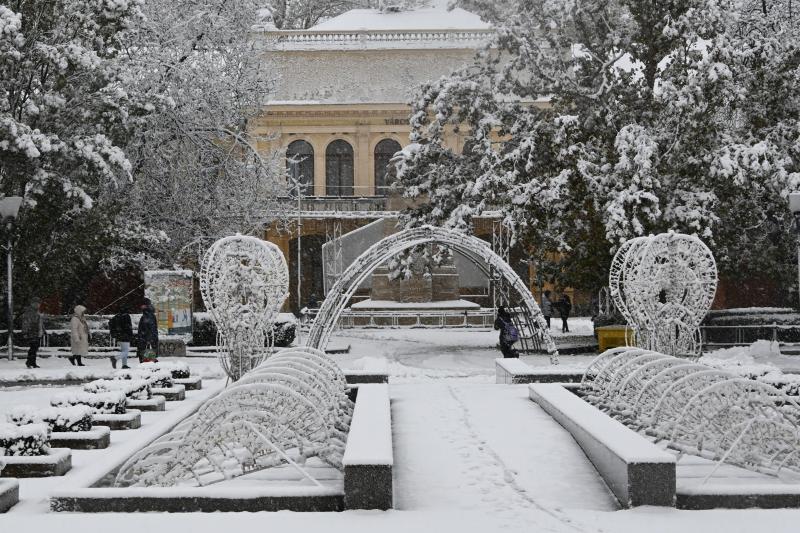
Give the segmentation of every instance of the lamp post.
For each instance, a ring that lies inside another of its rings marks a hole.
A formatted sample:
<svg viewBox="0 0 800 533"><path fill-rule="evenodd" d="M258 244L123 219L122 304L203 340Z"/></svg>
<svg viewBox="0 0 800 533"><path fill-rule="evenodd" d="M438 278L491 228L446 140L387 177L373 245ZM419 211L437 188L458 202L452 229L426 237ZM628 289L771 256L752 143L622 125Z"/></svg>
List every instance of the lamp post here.
<svg viewBox="0 0 800 533"><path fill-rule="evenodd" d="M789 194L789 207L795 219L795 228L798 236L800 239L800 192L793 192ZM798 262L798 305L800 305L800 241L796 246L797 250Z"/></svg>
<svg viewBox="0 0 800 533"><path fill-rule="evenodd" d="M23 199L17 196L8 196L0 200L0 216L3 222L6 226L7 234L7 244L6 248L7 254L7 314L8 318L7 353L9 361L13 360L13 297L12 284L13 264L12 260L13 244L13 230L14 222L18 215L19 209Z"/></svg>

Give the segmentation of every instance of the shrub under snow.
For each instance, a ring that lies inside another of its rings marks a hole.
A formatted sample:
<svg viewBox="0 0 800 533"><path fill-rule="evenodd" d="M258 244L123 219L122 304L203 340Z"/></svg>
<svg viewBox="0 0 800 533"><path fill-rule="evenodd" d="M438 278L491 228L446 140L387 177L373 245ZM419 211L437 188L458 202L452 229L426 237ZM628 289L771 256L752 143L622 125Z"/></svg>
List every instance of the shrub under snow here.
<svg viewBox="0 0 800 533"><path fill-rule="evenodd" d="M148 399L152 396L150 384L147 379L143 379L109 380L99 379L84 385L84 392L97 393L120 391L123 392L128 399L144 400Z"/></svg>
<svg viewBox="0 0 800 533"><path fill-rule="evenodd" d="M80 392L63 393L55 396L51 399L51 405L55 407L59 407L75 405L85 405L91 407L94 413L119 414L124 414L126 411L126 397L124 392L118 391L100 393Z"/></svg>
<svg viewBox="0 0 800 533"><path fill-rule="evenodd" d="M0 448L5 448L5 456L35 456L47 454L48 434L48 426L44 424L28 424L19 426L14 424L6 423L0 423Z"/></svg>
<svg viewBox="0 0 800 533"><path fill-rule="evenodd" d="M13 408L7 415L8 422L21 426L29 424L46 424L52 432L74 432L91 430L92 422L92 408L84 405L78 405L63 407L37 408L25 405L21 405Z"/></svg>
<svg viewBox="0 0 800 533"><path fill-rule="evenodd" d="M131 380L144 379L148 381L151 387L156 388L171 388L173 385L173 378L171 370L159 368L157 363L144 363L136 369L118 371L114 375L114 380Z"/></svg>

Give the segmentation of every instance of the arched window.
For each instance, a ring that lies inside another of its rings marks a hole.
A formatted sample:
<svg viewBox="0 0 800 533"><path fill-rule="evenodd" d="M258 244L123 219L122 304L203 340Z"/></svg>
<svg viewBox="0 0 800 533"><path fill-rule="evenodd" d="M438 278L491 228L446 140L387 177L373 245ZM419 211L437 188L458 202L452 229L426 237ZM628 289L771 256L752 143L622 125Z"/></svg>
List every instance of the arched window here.
<svg viewBox="0 0 800 533"><path fill-rule="evenodd" d="M330 196L353 196L354 174L354 156L352 146L347 142L343 140L336 140L329 144L326 150L326 194Z"/></svg>
<svg viewBox="0 0 800 533"><path fill-rule="evenodd" d="M312 195L314 191L314 152L311 144L303 140L296 140L289 144L286 151L286 163L288 174L291 181L295 180L301 184L302 195ZM289 182L290 192L294 192L293 183Z"/></svg>
<svg viewBox="0 0 800 533"><path fill-rule="evenodd" d="M391 183L387 180L388 166L393 156L402 149L400 144L396 141L392 139L382 139L375 147L374 154L375 195L387 195Z"/></svg>

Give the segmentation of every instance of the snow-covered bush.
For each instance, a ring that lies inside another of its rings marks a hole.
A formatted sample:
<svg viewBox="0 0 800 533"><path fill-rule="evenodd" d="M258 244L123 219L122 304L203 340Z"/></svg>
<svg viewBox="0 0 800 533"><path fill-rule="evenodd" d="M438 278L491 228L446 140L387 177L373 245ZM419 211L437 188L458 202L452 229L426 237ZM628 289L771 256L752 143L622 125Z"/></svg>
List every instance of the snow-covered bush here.
<svg viewBox="0 0 800 533"><path fill-rule="evenodd" d="M84 405L92 408L94 413L117 414L125 414L127 401L124 392L119 391L98 393L82 392L74 392L58 394L51 399L51 406L58 407L80 405Z"/></svg>
<svg viewBox="0 0 800 533"><path fill-rule="evenodd" d="M115 380L137 380L142 379L147 380L152 388L171 388L173 385L172 371L156 366L161 363L143 363L137 369L123 370L117 372L113 375Z"/></svg>
<svg viewBox="0 0 800 533"><path fill-rule="evenodd" d="M35 456L47 454L48 434L48 426L44 424L28 424L19 426L14 424L6 423L0 423L0 448L5 448L5 456Z"/></svg>
<svg viewBox="0 0 800 533"><path fill-rule="evenodd" d="M83 386L84 391L92 393L97 393L119 391L123 392L128 399L144 400L148 399L152 396L150 382L146 379L110 380L101 380L95 380Z"/></svg>
<svg viewBox="0 0 800 533"><path fill-rule="evenodd" d="M84 405L78 405L63 407L37 408L32 406L22 405L13 408L7 415L8 422L21 426L31 424L46 424L51 432L74 432L91 430L92 424L92 408Z"/></svg>
<svg viewBox="0 0 800 533"><path fill-rule="evenodd" d="M182 379L189 378L191 373L189 366L184 362L160 362L156 363L144 363L142 366L146 368L154 368L160 371L166 371L170 372L173 379ZM147 370L151 372L153 370Z"/></svg>
<svg viewBox="0 0 800 533"><path fill-rule="evenodd" d="M780 372L771 372L756 378L759 381L773 386L788 396L800 396L800 375L788 374L784 374Z"/></svg>

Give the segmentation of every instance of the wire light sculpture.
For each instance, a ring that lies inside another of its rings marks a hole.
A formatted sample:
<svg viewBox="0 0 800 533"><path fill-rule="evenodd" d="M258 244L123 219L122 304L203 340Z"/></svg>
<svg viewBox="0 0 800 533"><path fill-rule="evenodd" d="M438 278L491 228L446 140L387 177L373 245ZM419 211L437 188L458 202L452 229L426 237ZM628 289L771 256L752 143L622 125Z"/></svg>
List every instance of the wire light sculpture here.
<svg viewBox="0 0 800 533"><path fill-rule="evenodd" d="M725 463L776 476L783 469L800 475L800 407L788 396L770 385L679 358L640 348L623 347L608 350L592 361L582 378L581 393L584 399L635 430L642 432L678 452L704 457L718 463L708 477L721 465Z"/></svg>
<svg viewBox="0 0 800 533"><path fill-rule="evenodd" d="M309 458L316 457L337 470L342 470L342 459L354 404L346 395L346 380L339 366L322 351L306 347L282 349L224 391L206 401L195 414L130 458L120 469L114 486L205 486L273 467L289 465L314 485L322 485L303 467Z"/></svg>
<svg viewBox="0 0 800 533"><path fill-rule="evenodd" d="M321 348L326 345L348 301L359 286L378 266L407 249L432 243L447 246L459 252L490 277L493 270L506 281L510 294L515 292L519 299L517 302L508 301L509 297L503 292L503 304L518 311L512 315L523 342L534 349L542 348L549 353L551 364L558 364L558 351L539 307L526 283L521 280L508 263L495 253L487 243L479 238L449 229L427 225L417 228L404 230L384 238L366 250L348 266L330 290L319 311L309 333L308 345Z"/></svg>
<svg viewBox="0 0 800 533"><path fill-rule="evenodd" d="M717 287L717 269L713 255L706 245L695 236L669 232L653 236L635 238L625 242L616 253L612 261L609 277L609 285L612 299L616 307L635 330L636 344L641 347L673 355L698 355L700 351L699 327L712 303Z"/></svg>
<svg viewBox="0 0 800 533"><path fill-rule="evenodd" d="M277 315L288 295L288 268L284 257L278 246L255 237L236 235L223 238L215 242L204 255L201 268L200 285L202 296L207 309L217 326L220 364L231 379L235 381L260 363L269 352L265 346Z"/></svg>

